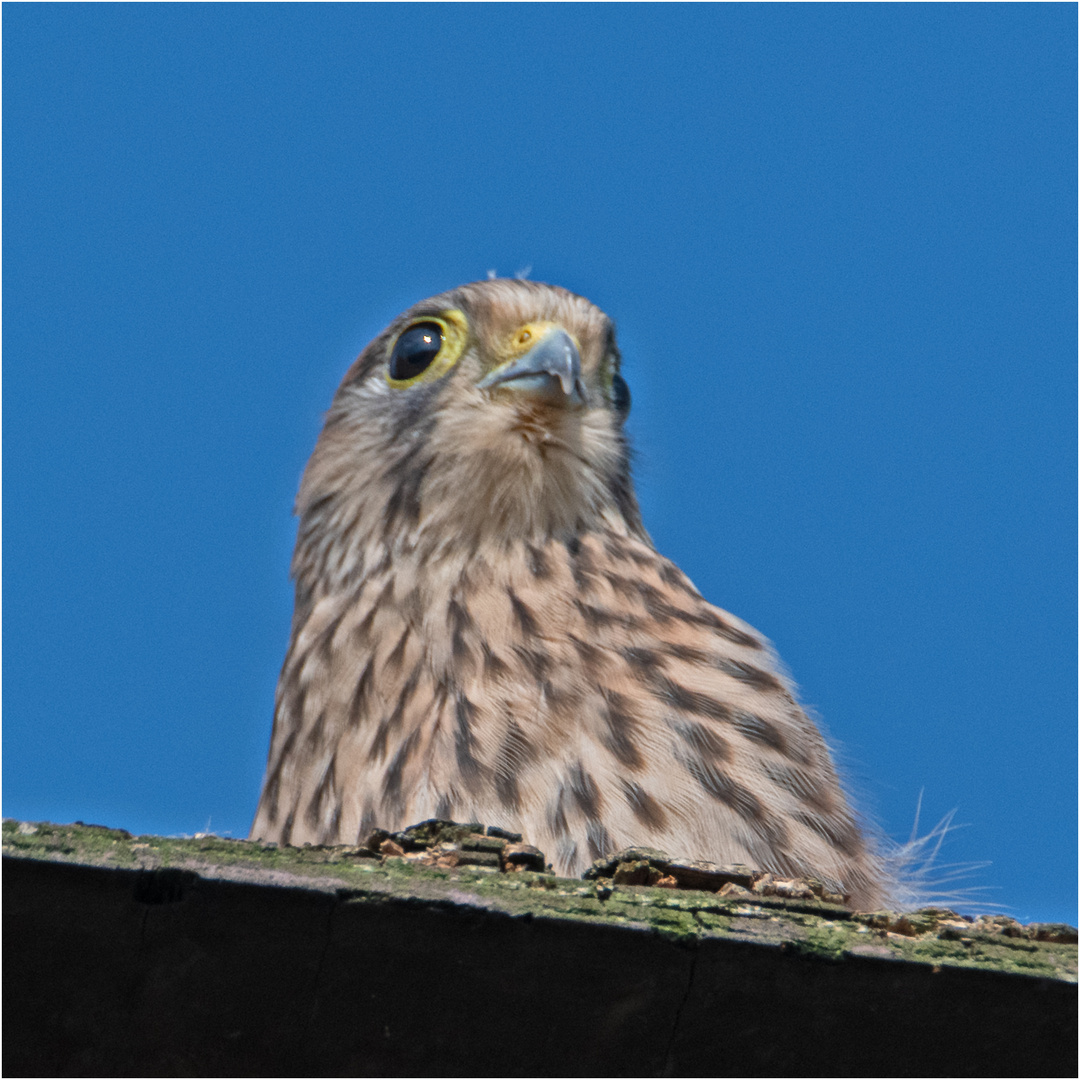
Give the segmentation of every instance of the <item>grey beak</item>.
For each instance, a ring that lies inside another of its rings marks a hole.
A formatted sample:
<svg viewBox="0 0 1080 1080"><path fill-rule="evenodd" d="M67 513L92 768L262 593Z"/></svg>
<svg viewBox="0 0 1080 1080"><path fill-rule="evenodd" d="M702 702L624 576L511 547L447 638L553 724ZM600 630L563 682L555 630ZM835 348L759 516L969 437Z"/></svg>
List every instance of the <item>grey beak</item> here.
<svg viewBox="0 0 1080 1080"><path fill-rule="evenodd" d="M571 337L565 330L558 328L550 331L531 349L508 366L497 369L489 374L476 385L483 390L510 383L516 389L542 396L550 396L556 389L556 379L563 396L579 401L585 401L584 387L581 382L581 362L579 353Z"/></svg>

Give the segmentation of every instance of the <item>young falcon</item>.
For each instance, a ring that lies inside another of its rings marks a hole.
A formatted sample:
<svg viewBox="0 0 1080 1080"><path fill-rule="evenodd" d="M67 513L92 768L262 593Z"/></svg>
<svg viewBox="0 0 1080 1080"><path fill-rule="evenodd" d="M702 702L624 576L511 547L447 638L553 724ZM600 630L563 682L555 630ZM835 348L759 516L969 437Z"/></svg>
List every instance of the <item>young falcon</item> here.
<svg viewBox="0 0 1080 1080"><path fill-rule="evenodd" d="M591 860L629 845L648 845L681 856L821 879L864 910L885 900L885 879L879 859L855 823L821 734L800 707L766 640L747 624L706 602L683 573L655 550L639 519L623 425L630 404L611 320L583 297L542 283L497 279L468 284L413 306L368 345L343 378L301 483L296 508L300 521L294 557L295 605L290 644L280 677L267 771L251 837L288 844L358 843L374 825L394 831L430 817L495 824L521 832L565 875L579 875Z"/></svg>

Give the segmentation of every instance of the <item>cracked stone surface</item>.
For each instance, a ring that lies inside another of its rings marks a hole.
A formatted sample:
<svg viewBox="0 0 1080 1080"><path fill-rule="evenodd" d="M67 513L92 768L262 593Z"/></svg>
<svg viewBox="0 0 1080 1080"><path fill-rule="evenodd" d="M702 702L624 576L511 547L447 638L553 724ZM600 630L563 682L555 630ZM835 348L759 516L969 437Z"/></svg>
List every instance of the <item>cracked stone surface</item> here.
<svg viewBox="0 0 1080 1080"><path fill-rule="evenodd" d="M9 822L3 825L5 865L4 1070L14 1074L97 1075L715 1075L723 1061L738 1061L737 1073L845 1075L1011 1075L1054 1075L1076 1047L1076 929L1018 922L1002 916L967 918L950 911L852 913L812 882L780 882L747 868L688 863L648 849L630 849L594 866L582 881L545 873L543 854L506 830L433 821L396 834L376 833L356 847L286 849L217 837L134 837L118 829Z"/></svg>

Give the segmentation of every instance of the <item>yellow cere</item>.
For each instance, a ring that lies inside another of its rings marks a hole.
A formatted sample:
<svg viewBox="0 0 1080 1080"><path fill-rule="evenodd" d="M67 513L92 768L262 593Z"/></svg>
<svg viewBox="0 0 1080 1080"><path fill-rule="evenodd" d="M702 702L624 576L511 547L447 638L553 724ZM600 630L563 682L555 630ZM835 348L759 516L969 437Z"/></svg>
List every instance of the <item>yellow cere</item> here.
<svg viewBox="0 0 1080 1080"><path fill-rule="evenodd" d="M553 330L562 328L558 323L547 321L526 323L516 331L511 340L510 347L510 359L515 360L541 342L546 335ZM571 335L576 346L580 349L580 343Z"/></svg>
<svg viewBox="0 0 1080 1080"><path fill-rule="evenodd" d="M457 309L447 309L434 316L424 316L405 326L398 337L414 326L425 323L435 323L441 328L443 341L441 349L434 360L423 372L409 379L394 379L386 372L386 382L393 387L402 388L438 380L448 373L460 358L464 351L468 340L469 324L463 312ZM390 347L391 352L396 340Z"/></svg>

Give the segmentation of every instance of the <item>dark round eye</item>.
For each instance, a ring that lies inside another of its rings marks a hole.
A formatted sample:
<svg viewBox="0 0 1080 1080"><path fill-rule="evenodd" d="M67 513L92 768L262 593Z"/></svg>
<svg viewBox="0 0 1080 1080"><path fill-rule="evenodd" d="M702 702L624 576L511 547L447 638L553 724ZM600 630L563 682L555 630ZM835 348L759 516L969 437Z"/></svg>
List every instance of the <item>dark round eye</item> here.
<svg viewBox="0 0 1080 1080"><path fill-rule="evenodd" d="M612 385L611 390L613 407L623 420L628 415L631 405L631 397L628 385L621 375L615 374L612 378Z"/></svg>
<svg viewBox="0 0 1080 1080"><path fill-rule="evenodd" d="M416 377L425 371L435 359L443 345L442 328L435 322L423 322L410 327L401 334L394 346L389 363L389 376L395 380L406 380Z"/></svg>

